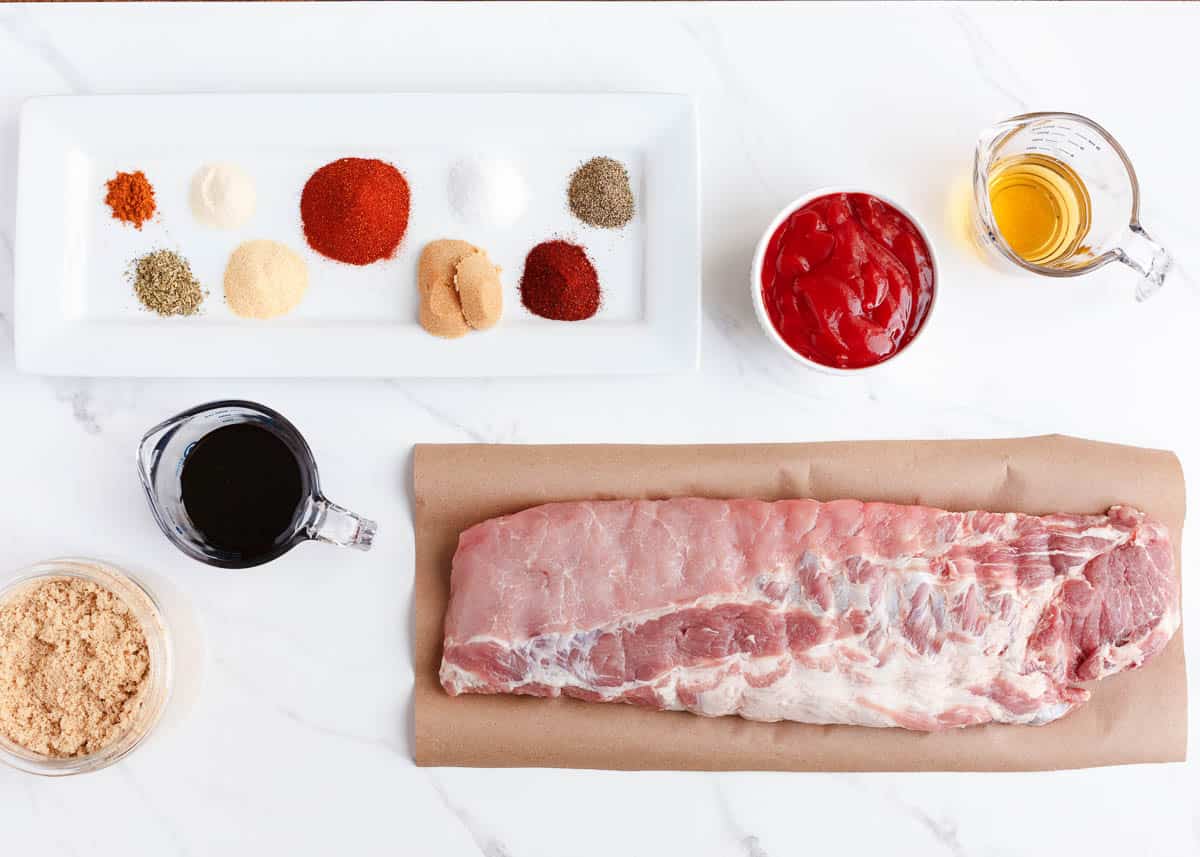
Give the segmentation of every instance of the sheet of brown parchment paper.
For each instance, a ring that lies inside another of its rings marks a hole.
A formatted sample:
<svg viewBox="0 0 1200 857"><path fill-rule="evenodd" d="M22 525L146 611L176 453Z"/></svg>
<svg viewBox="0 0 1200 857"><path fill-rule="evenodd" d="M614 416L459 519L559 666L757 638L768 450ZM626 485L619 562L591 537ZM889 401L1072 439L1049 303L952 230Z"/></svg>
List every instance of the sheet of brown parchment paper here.
<svg viewBox="0 0 1200 857"><path fill-rule="evenodd" d="M415 525L415 761L420 765L504 767L515 766L619 769L888 771L929 770L1036 770L1184 760L1186 748L1186 683L1182 631L1146 667L1093 684L1094 698L1066 718L1042 727L991 725L924 734L895 729L750 722L737 717L705 718L688 713L650 711L627 705L508 696L447 696L437 680L452 558L460 531L478 522L548 501L679 496L836 499L847 498L928 505L953 510L1098 513L1117 503L1135 506L1168 525L1175 545L1177 571L1185 498L1181 467L1171 453L1052 436L1009 440L844 442L812 444L700 446L417 446L414 455Z"/></svg>

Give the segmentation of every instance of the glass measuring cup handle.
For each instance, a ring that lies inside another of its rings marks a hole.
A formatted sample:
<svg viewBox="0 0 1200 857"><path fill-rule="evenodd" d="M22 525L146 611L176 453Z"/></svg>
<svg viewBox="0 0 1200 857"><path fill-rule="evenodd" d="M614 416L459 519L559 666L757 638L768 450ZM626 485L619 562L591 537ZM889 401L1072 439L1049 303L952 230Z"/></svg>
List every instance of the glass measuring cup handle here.
<svg viewBox="0 0 1200 857"><path fill-rule="evenodd" d="M359 516L340 506L329 501L323 497L316 497L313 501L303 530L310 539L340 546L344 546L366 551L371 548L377 529L376 522Z"/></svg>
<svg viewBox="0 0 1200 857"><path fill-rule="evenodd" d="M1137 222L1131 225L1115 250L1118 260L1139 273L1142 277L1137 286L1136 297L1139 302L1153 296L1162 286L1166 275L1172 264L1172 258L1166 249L1151 238Z"/></svg>

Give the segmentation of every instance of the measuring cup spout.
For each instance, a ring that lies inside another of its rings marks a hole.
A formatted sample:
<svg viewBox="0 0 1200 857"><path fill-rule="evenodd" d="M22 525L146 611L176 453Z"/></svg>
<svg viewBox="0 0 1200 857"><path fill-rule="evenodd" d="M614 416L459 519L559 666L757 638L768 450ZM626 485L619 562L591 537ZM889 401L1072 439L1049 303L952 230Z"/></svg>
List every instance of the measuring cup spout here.
<svg viewBox="0 0 1200 857"><path fill-rule="evenodd" d="M1136 297L1139 302L1153 296L1162 286L1166 275L1172 264L1172 258L1166 249L1151 238L1138 222L1133 222L1115 250L1118 260L1139 273L1142 277L1137 286Z"/></svg>

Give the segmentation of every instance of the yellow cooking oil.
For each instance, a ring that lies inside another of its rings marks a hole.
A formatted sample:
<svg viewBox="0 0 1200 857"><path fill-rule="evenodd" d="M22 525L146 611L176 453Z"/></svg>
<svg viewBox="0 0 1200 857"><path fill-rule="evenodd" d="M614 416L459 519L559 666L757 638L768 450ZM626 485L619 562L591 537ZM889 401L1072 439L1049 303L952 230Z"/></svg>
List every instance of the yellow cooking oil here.
<svg viewBox="0 0 1200 857"><path fill-rule="evenodd" d="M1023 153L998 160L991 166L988 179L989 200L995 222L1003 239L1012 251L1027 262L1047 266L1066 260L1081 249L1081 244L1091 225L1091 200L1085 184L1076 171L1063 161L1038 153Z"/></svg>

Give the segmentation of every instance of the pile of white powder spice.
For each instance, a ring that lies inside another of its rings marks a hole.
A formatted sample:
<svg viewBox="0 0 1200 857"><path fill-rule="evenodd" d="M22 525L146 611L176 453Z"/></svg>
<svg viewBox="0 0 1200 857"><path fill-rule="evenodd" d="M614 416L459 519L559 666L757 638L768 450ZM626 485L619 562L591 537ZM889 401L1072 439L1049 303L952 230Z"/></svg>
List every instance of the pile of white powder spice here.
<svg viewBox="0 0 1200 857"><path fill-rule="evenodd" d="M529 190L523 174L507 159L491 158L465 158L455 163L450 170L448 184L449 197L454 211L463 221L474 225L492 227L507 227L517 221L526 210L529 200Z"/></svg>
<svg viewBox="0 0 1200 857"><path fill-rule="evenodd" d="M195 218L207 226L222 229L235 229L246 223L254 213L257 196L254 182L244 170L232 163L216 163L202 166L193 177L190 188L189 201Z"/></svg>

